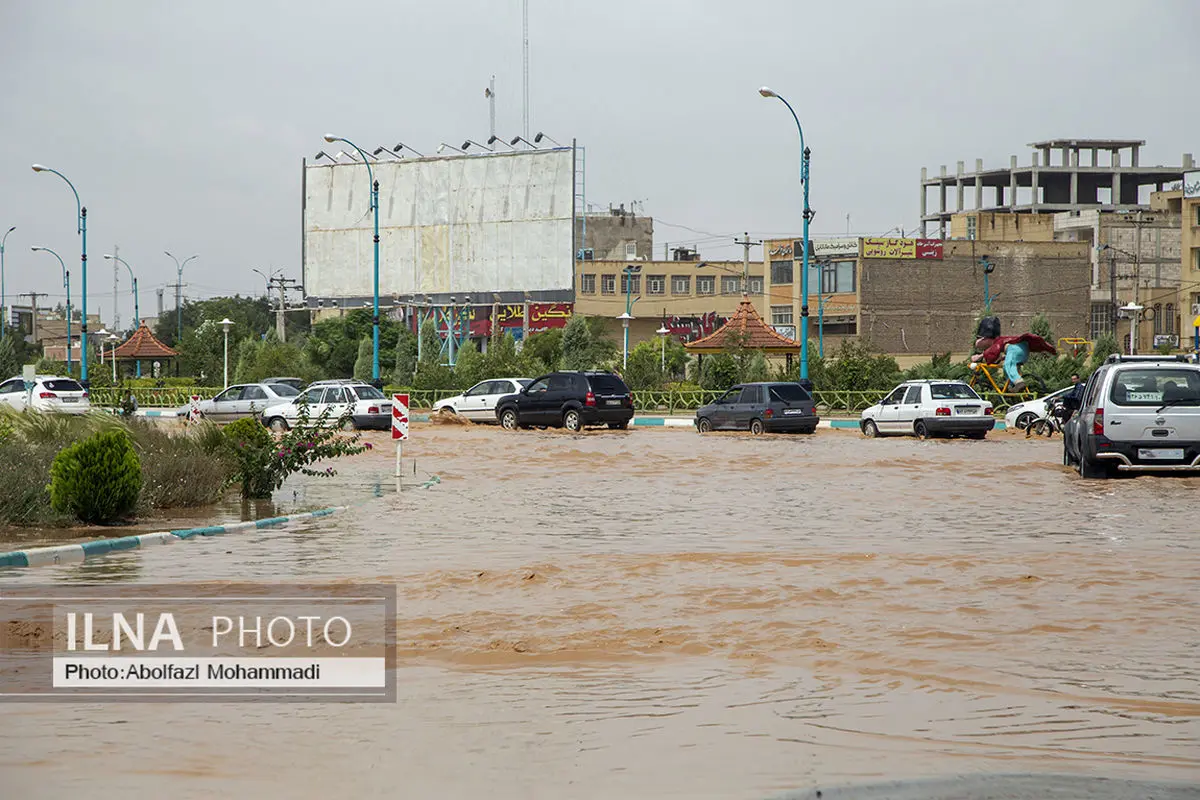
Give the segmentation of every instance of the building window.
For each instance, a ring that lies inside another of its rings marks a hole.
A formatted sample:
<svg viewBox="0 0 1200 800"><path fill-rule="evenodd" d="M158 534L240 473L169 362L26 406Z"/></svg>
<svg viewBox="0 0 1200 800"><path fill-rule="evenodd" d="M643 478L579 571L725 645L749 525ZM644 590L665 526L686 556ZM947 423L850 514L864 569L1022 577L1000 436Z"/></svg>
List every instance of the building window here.
<svg viewBox="0 0 1200 800"><path fill-rule="evenodd" d="M580 288L580 292L584 294L595 294L596 290L596 274L582 274L581 277Z"/></svg>
<svg viewBox="0 0 1200 800"><path fill-rule="evenodd" d="M1196 204L1194 207L1195 211L1195 217L1194 226L1200 226L1200 204Z"/></svg>
<svg viewBox="0 0 1200 800"><path fill-rule="evenodd" d="M735 295L741 293L741 279L737 277L727 276L722 276L722 294L727 295Z"/></svg>
<svg viewBox="0 0 1200 800"><path fill-rule="evenodd" d="M772 326L789 326L793 324L793 307L790 305L772 305L770 308Z"/></svg>
<svg viewBox="0 0 1200 800"><path fill-rule="evenodd" d="M759 277L751 277L749 280L749 293L754 294L759 294L763 293L763 278Z"/></svg>
<svg viewBox="0 0 1200 800"><path fill-rule="evenodd" d="M675 295L689 295L691 291L691 276L683 275L673 275L671 281L671 292Z"/></svg>
<svg viewBox="0 0 1200 800"><path fill-rule="evenodd" d="M771 262L771 282L773 285L784 284L789 284L793 282L793 261L789 260L777 260Z"/></svg>
<svg viewBox="0 0 1200 800"><path fill-rule="evenodd" d="M630 275L623 272L621 283L621 294L640 294L640 275Z"/></svg>
<svg viewBox="0 0 1200 800"><path fill-rule="evenodd" d="M1179 322L1174 303L1168 303L1165 307L1167 329L1163 332L1170 335L1177 335L1179 331Z"/></svg>
<svg viewBox="0 0 1200 800"><path fill-rule="evenodd" d="M661 295L665 294L666 286L666 275L647 275L647 293L651 295Z"/></svg>
<svg viewBox="0 0 1200 800"><path fill-rule="evenodd" d="M1154 334L1159 335L1164 334L1166 330L1165 320L1163 314L1163 307L1161 303L1158 303L1153 306L1154 316Z"/></svg>
<svg viewBox="0 0 1200 800"><path fill-rule="evenodd" d="M605 295L614 295L616 292L616 274L603 274L601 277L601 293Z"/></svg>
<svg viewBox="0 0 1200 800"><path fill-rule="evenodd" d="M1195 270L1200 271L1200 248L1192 249L1192 268Z"/></svg>
<svg viewBox="0 0 1200 800"><path fill-rule="evenodd" d="M1104 335L1113 333L1112 320L1112 307L1110 303L1091 303L1090 325L1091 337L1093 341Z"/></svg>
<svg viewBox="0 0 1200 800"><path fill-rule="evenodd" d="M853 293L855 289L855 261L839 261L837 262L829 262L822 264L820 276L820 290L821 294L838 293Z"/></svg>
<svg viewBox="0 0 1200 800"><path fill-rule="evenodd" d="M626 260L633 260L637 258L637 246L636 242L627 242L625 245L625 256Z"/></svg>
<svg viewBox="0 0 1200 800"><path fill-rule="evenodd" d="M711 295L715 294L715 276L697 276L696 283L696 291L697 295Z"/></svg>
<svg viewBox="0 0 1200 800"><path fill-rule="evenodd" d="M966 238L969 240L975 240L977 237L977 217L974 215L970 215L966 217Z"/></svg>

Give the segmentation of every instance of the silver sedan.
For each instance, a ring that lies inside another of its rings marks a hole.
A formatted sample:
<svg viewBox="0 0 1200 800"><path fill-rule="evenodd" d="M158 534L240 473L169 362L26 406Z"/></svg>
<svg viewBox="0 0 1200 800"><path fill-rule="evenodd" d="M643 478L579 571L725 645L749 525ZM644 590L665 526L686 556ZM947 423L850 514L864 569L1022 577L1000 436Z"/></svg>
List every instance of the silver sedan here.
<svg viewBox="0 0 1200 800"><path fill-rule="evenodd" d="M230 386L211 399L199 401L199 410L202 417L215 422L229 422L246 417L256 417L268 406L289 402L300 393L295 388L287 384L269 383L250 383ZM180 409L178 413L187 417L191 409L190 404Z"/></svg>

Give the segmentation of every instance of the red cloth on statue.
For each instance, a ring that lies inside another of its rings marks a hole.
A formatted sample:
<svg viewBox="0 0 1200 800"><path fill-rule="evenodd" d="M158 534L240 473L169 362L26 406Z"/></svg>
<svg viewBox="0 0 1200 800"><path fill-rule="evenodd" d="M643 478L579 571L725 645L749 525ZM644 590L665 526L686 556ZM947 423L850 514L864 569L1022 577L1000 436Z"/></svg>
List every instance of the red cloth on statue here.
<svg viewBox="0 0 1200 800"><path fill-rule="evenodd" d="M1041 337L1031 333L1026 333L1018 336L997 337L988 348L983 351L982 358L983 362L991 364L998 363L1002 360L1005 347L1010 343L1023 342L1028 344L1031 352L1044 352L1052 354L1057 354L1056 348Z"/></svg>

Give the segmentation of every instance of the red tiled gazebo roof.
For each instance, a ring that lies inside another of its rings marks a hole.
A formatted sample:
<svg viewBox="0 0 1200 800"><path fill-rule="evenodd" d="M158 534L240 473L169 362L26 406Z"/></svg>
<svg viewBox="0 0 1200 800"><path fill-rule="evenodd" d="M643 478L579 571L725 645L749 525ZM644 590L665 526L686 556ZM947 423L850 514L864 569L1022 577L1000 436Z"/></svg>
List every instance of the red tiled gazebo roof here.
<svg viewBox="0 0 1200 800"><path fill-rule="evenodd" d="M170 358L179 356L177 352L160 342L143 322L129 339L117 347L112 354L119 360L125 359L130 360Z"/></svg>
<svg viewBox="0 0 1200 800"><path fill-rule="evenodd" d="M747 349L769 352L799 352L800 343L780 334L763 321L749 299L744 296L735 313L723 326L707 336L686 344L685 349L691 352L720 352L739 345Z"/></svg>

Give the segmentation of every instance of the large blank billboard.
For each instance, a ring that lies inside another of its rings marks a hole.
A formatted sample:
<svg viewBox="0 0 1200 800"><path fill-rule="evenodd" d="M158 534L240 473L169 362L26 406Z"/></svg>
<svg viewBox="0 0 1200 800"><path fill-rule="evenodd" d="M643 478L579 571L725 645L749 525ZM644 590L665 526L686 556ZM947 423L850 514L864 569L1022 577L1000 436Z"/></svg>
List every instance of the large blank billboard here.
<svg viewBox="0 0 1200 800"><path fill-rule="evenodd" d="M566 290L573 287L574 151L570 148L373 162L371 166L380 187L380 295ZM305 294L320 297L361 297L373 294L373 227L366 167L361 162L306 166L305 174Z"/></svg>

